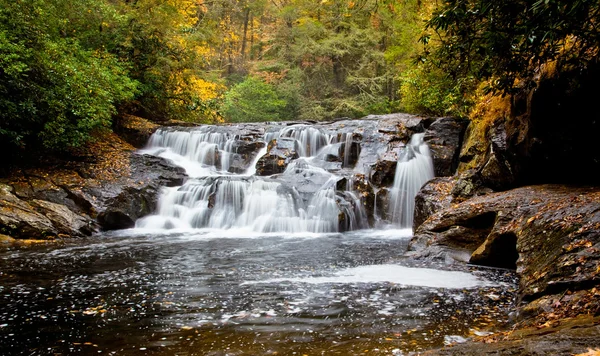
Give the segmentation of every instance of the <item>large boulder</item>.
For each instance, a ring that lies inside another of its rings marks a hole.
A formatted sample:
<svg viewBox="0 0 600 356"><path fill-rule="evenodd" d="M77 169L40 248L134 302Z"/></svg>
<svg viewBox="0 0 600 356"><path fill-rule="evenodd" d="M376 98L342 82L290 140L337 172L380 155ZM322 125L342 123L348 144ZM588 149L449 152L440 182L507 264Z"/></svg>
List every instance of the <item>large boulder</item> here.
<svg viewBox="0 0 600 356"><path fill-rule="evenodd" d="M462 141L468 122L465 120L448 117L444 117L435 120L426 130L424 140L429 146L433 157L435 173L436 176L450 176L454 174L458 166L458 162Z"/></svg>
<svg viewBox="0 0 600 356"><path fill-rule="evenodd" d="M131 176L127 181L117 185L112 185L109 191L101 192L103 198L99 202L97 209L100 213L98 215L98 222L103 230L113 230L133 227L136 220L153 212L156 208L161 187L182 185L186 176L183 168L175 166L164 159L154 156L133 154L130 159Z"/></svg>
<svg viewBox="0 0 600 356"><path fill-rule="evenodd" d="M522 300L531 301L547 295L563 293L569 290L579 290L598 285L600 281L600 227L600 188L581 188L557 185L540 185L523 187L507 191L479 196L441 210L431 216L417 228L409 247L412 255L419 256L447 257L459 251L471 263L496 267L516 268L520 281L519 295Z"/></svg>
<svg viewBox="0 0 600 356"><path fill-rule="evenodd" d="M432 215L441 210L449 207L452 201L451 191L454 186L454 182L453 178L447 177L437 177L426 183L420 190L415 199L415 209L413 223L413 229L415 230L420 226Z"/></svg>
<svg viewBox="0 0 600 356"><path fill-rule="evenodd" d="M268 145L267 153L258 160L256 168L257 174L263 176L271 175L284 172L288 164L293 160L298 158L299 154L296 145L296 141L291 138L280 137L280 138L272 140Z"/></svg>

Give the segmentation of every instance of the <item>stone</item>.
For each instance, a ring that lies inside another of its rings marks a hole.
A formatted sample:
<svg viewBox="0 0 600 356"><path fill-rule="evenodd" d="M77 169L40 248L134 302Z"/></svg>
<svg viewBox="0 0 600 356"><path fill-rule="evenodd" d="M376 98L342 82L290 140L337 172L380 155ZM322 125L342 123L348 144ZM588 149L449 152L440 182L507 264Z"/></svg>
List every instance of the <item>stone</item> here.
<svg viewBox="0 0 600 356"><path fill-rule="evenodd" d="M451 176L455 173L458 166L458 161L463 137L468 124L467 120L458 119L449 117L437 118L425 131L424 141L429 145L433 157L435 174L437 176Z"/></svg>
<svg viewBox="0 0 600 356"><path fill-rule="evenodd" d="M449 207L452 201L452 195L450 194L454 185L454 180L449 177L436 177L425 184L420 190L415 199L415 209L413 223L413 230L416 230L420 226L432 215L441 210Z"/></svg>
<svg viewBox="0 0 600 356"><path fill-rule="evenodd" d="M271 141L268 145L267 154L266 154L258 160L256 169L258 175L265 176L284 172L287 166L293 159L297 159L299 155L295 146L295 140L283 137Z"/></svg>

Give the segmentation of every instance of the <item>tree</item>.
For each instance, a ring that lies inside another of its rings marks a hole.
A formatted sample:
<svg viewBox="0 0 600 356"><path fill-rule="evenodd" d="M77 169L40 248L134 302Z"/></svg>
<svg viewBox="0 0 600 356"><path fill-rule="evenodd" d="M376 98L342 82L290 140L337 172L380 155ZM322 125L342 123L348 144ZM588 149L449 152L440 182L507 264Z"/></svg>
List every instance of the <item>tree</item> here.
<svg viewBox="0 0 600 356"><path fill-rule="evenodd" d="M119 10L127 19L127 25L121 28L122 39L116 46L115 53L131 67L130 76L139 82L139 93L129 109L138 115L159 121L173 119L201 122L213 121L217 120L216 100L221 94L224 88L219 82L218 76L209 72L210 60L214 55L214 51L211 47L211 35L209 29L202 26L201 21L207 10L201 3L191 0L139 0L134 2L120 3Z"/></svg>
<svg viewBox="0 0 600 356"><path fill-rule="evenodd" d="M232 122L280 121L278 120L289 119L286 115L286 110L287 102L283 99L279 95L272 86L257 78L249 77L242 82L236 85L225 94L223 113L228 120Z"/></svg>
<svg viewBox="0 0 600 356"><path fill-rule="evenodd" d="M596 0L509 0L505 1L487 0L446 0L434 13L426 25L436 33L435 38L430 35L422 37L424 44L435 43L429 49L432 53L427 58L435 62L454 78L473 76L480 80L491 79L490 89L508 93L514 92L517 87L530 88L535 85L534 78L541 64L555 61L558 69L585 69L598 64L598 53L600 41L600 3Z"/></svg>
<svg viewBox="0 0 600 356"><path fill-rule="evenodd" d="M91 1L43 0L17 1L0 0L0 140L2 145L22 148L30 145L58 151L85 144L95 130L108 129L118 104L133 97L137 84L127 76L126 67L113 55L103 48L101 24L116 21L115 14L100 0ZM97 16L105 20L92 24L70 20L70 15L76 14L85 16L86 12L79 13L84 7L98 10Z"/></svg>

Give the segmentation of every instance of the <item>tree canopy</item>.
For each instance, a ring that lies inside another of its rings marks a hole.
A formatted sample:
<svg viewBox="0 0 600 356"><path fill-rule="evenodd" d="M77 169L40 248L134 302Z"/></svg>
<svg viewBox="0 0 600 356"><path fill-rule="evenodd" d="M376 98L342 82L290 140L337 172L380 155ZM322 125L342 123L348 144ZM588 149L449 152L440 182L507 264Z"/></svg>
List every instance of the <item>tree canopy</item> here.
<svg viewBox="0 0 600 356"><path fill-rule="evenodd" d="M446 0L435 11L427 23L427 27L435 32L435 36L427 35L422 38L423 42L435 41L432 58L442 68L453 77L465 77L471 75L481 80L491 79L490 89L508 93L513 92L517 85L528 89L535 85L534 78L542 64L553 62L560 68L583 69L597 64L600 41L600 28L598 27L600 18L600 3L596 0L509 0L505 1L483 0Z"/></svg>
<svg viewBox="0 0 600 356"><path fill-rule="evenodd" d="M582 70L598 64L598 15L600 4L597 0L442 0L318 0L210 0L0 0L0 146L63 150L86 143L96 131L110 129L112 117L119 113L135 114L156 121L176 119L200 123L209 122L303 119L318 120L402 111L434 115L467 116L475 100L476 88L486 82L489 90L512 94L517 88L531 88L541 65L552 63L559 69Z"/></svg>

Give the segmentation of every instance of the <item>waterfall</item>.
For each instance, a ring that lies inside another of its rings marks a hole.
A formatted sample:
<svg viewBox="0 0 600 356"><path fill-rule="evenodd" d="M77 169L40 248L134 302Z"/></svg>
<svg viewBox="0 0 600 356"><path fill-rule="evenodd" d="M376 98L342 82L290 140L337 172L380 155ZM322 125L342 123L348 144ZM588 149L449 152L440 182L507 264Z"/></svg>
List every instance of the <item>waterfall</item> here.
<svg viewBox="0 0 600 356"><path fill-rule="evenodd" d="M244 174L232 174L230 169L235 158L241 137L225 127L208 126L193 130L181 131L162 129L153 134L144 152L164 157L184 167L191 178L181 187L165 188L160 197L156 214L141 219L136 222L136 228L159 229L196 229L207 228L230 229L245 229L258 232L303 232L328 233L366 227L366 213L357 195L350 192L336 191L336 182L342 178L320 167L324 161L320 152L331 150L334 156L339 149L334 136L307 125L294 125L266 132L263 136L265 145L254 153ZM268 152L267 143L280 138L293 141L300 158L291 162L283 173L276 176L260 177L256 175L256 163Z"/></svg>
<svg viewBox="0 0 600 356"><path fill-rule="evenodd" d="M135 228L155 229L238 229L263 233L331 233L369 228L369 214L366 209L366 195L354 187L354 178L360 176L364 183L364 173L354 168L361 147L353 141L354 133L346 128L344 132L328 131L315 125L299 124L288 126L274 124L261 126L207 126L191 129L161 129L152 135L147 146L142 152L166 158L183 167L190 178L180 187L163 188L155 214L138 220ZM397 167L394 185L391 189L390 215L394 224L403 227L411 225L414 196L422 184L433 176L429 152L421 134L414 136L401 154ZM285 160L286 167L276 174L261 176L257 174L257 164L262 160L279 164ZM289 155L270 161L270 155L282 153ZM277 143L288 143L280 147Z"/></svg>
<svg viewBox="0 0 600 356"><path fill-rule="evenodd" d="M391 223L402 228L408 228L412 227L414 212L414 201L417 194L421 187L428 181L434 177L433 162L428 146L423 140L424 134L414 134L409 142L401 153L398 160L393 186L390 192L389 214L391 218Z"/></svg>

